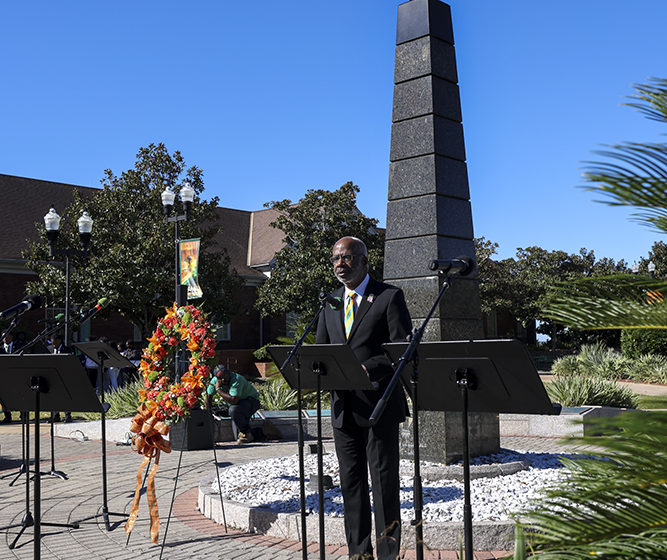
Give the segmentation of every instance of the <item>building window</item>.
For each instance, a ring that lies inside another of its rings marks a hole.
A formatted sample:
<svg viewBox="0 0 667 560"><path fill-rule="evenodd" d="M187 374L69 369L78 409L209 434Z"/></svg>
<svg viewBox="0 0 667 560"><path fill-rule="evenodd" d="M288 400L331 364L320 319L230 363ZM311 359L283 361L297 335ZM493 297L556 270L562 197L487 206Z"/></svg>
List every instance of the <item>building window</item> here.
<svg viewBox="0 0 667 560"><path fill-rule="evenodd" d="M215 337L217 341L231 341L231 323L227 323L221 324L216 325L217 330L216 331L216 337Z"/></svg>

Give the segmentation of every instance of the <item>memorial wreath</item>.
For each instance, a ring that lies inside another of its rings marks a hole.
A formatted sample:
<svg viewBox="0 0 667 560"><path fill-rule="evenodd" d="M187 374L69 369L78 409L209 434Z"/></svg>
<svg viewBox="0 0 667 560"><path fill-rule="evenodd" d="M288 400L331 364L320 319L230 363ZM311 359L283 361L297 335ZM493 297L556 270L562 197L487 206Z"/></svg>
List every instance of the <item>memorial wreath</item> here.
<svg viewBox="0 0 667 560"><path fill-rule="evenodd" d="M130 426L130 431L135 434L132 440L133 448L144 457L136 476L137 485L130 515L125 527L127 535L131 532L137 518L144 469L154 458L155 462L147 480L147 493L150 515L150 536L152 541L158 543L159 520L154 480L158 469L160 452L171 453L171 443L164 438L172 426L187 417L195 406L203 402L202 395L211 375L211 370L215 360L215 341L213 331L205 313L191 305L179 306L175 303L158 322L156 329L148 340L149 344L143 353L138 372L143 376L144 389L139 390L140 404ZM188 371L178 379L172 371L176 351L184 341L190 354Z"/></svg>

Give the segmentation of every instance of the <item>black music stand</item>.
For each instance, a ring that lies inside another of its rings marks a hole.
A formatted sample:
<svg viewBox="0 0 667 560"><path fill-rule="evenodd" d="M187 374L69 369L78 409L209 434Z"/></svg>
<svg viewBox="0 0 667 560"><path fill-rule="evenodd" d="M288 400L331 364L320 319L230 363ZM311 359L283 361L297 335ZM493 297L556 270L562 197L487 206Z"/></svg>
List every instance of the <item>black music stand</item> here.
<svg viewBox="0 0 667 560"><path fill-rule="evenodd" d="M112 367L123 368L134 367L132 363L115 349L103 342L97 341L87 342L75 343L73 346L96 363L98 367L98 378L101 379L101 402L102 406L101 419L102 461L103 489L103 499L102 512L79 520L79 522L87 521L102 516L104 521L107 532L111 530L109 519L110 515L121 517L128 517L128 513L110 512L108 506L107 471L106 446L106 412L108 409L105 402L104 391L104 368Z"/></svg>
<svg viewBox="0 0 667 560"><path fill-rule="evenodd" d="M313 344L304 346L299 349L299 360L292 362L281 372L292 389L313 390L317 391L317 462L320 559L325 560L324 526L324 505L321 406L321 390L372 390L374 386L350 347L346 344ZM268 351L276 363L283 363L292 349L288 346L268 346ZM304 482L303 451L300 447L299 459L301 484ZM301 507L301 517L305 519L305 498L302 492ZM299 430L302 430L302 412L299 408ZM302 545L305 549L307 545L304 534ZM301 443L304 437L300 437Z"/></svg>
<svg viewBox="0 0 667 560"><path fill-rule="evenodd" d="M463 465L464 469L464 526L465 560L473 560L472 515L470 501L470 470L468 412L508 413L553 415L559 413L559 405L552 404L524 345L519 340L474 340L462 341L423 342L418 346L419 362L419 371L417 380L405 367L401 372L401 380L413 400L414 412L413 422L417 422L419 410L462 411ZM408 343L389 343L382 346L396 364L408 347ZM419 442L415 440L414 445L418 449Z"/></svg>
<svg viewBox="0 0 667 560"><path fill-rule="evenodd" d="M43 411L52 412L63 410L86 412L102 412L102 407L77 357L70 354L46 355L0 355L0 371L3 375L3 382L0 386L3 401L13 410L25 412L33 411L35 416L34 421L35 433L34 454L35 471L34 482L34 518L29 509L29 484L26 480L26 511L21 524L5 527L3 529L21 526L21 531L8 548L13 549L23 532L30 526L34 526L34 559L40 559L41 525L49 526L79 528L78 524L41 523L40 439L39 434L40 413Z"/></svg>

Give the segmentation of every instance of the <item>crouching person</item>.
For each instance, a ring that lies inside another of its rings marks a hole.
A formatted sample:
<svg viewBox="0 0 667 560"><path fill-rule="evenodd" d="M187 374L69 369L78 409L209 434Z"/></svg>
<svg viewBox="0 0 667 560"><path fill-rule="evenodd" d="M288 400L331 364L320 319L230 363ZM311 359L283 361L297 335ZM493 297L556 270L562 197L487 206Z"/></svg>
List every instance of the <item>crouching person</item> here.
<svg viewBox="0 0 667 560"><path fill-rule="evenodd" d="M233 434L239 444L252 442L256 439L250 428L250 420L252 416L260 407L259 394L252 384L239 374L228 370L224 365L219 365L214 368L213 376L207 388L207 408L211 409L213 395L217 393L229 406L229 414L232 420L232 426Z"/></svg>

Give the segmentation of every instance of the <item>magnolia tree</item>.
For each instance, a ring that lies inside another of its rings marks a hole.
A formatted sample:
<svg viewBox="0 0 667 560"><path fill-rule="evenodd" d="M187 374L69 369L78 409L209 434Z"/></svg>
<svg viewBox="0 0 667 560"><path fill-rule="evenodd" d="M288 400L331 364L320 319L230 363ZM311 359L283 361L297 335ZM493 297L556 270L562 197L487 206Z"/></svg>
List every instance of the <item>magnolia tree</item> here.
<svg viewBox="0 0 667 560"><path fill-rule="evenodd" d="M378 278L382 278L382 266L384 246L384 234L376 228L377 220L364 216L356 207L357 186L349 181L336 190L308 190L303 198L294 205L290 200L272 201L264 205L277 210L281 215L270 225L283 231L285 246L276 254L270 277L259 290L256 306L265 315L276 315L291 312L304 318L313 316L319 304L318 295L320 291L331 291L340 285L334 277L329 259L334 243L343 236L354 236L364 240L368 249L371 274Z"/></svg>
<svg viewBox="0 0 667 560"><path fill-rule="evenodd" d="M164 314L164 308L173 304L175 294L174 247L173 225L166 223L160 194L167 186L177 193L186 180L195 189L196 197L188 220L180 223L179 236L185 238L201 237L200 282L205 296L200 302L216 322L227 322L235 312L234 295L240 284L240 279L230 268L230 261L225 249L217 245L215 239L220 230L216 216L217 197L207 201L202 198L204 187L201 170L195 166L187 167L179 151L171 153L160 143L139 149L134 167L117 176L110 170L105 171L101 190L90 195L74 190L74 198L69 207L56 209L62 217L61 243L67 243L72 247L78 247L76 220L85 209L94 221L89 259L74 258L70 278L72 305L83 305L105 296L110 302L108 310L115 310L139 327L144 338L153 330L157 318ZM25 252L29 267L39 275L39 280L28 284L28 291L47 295L47 302L59 305L64 301L65 282L64 269L47 264L49 252L42 223L37 225L41 240L30 244Z"/></svg>

